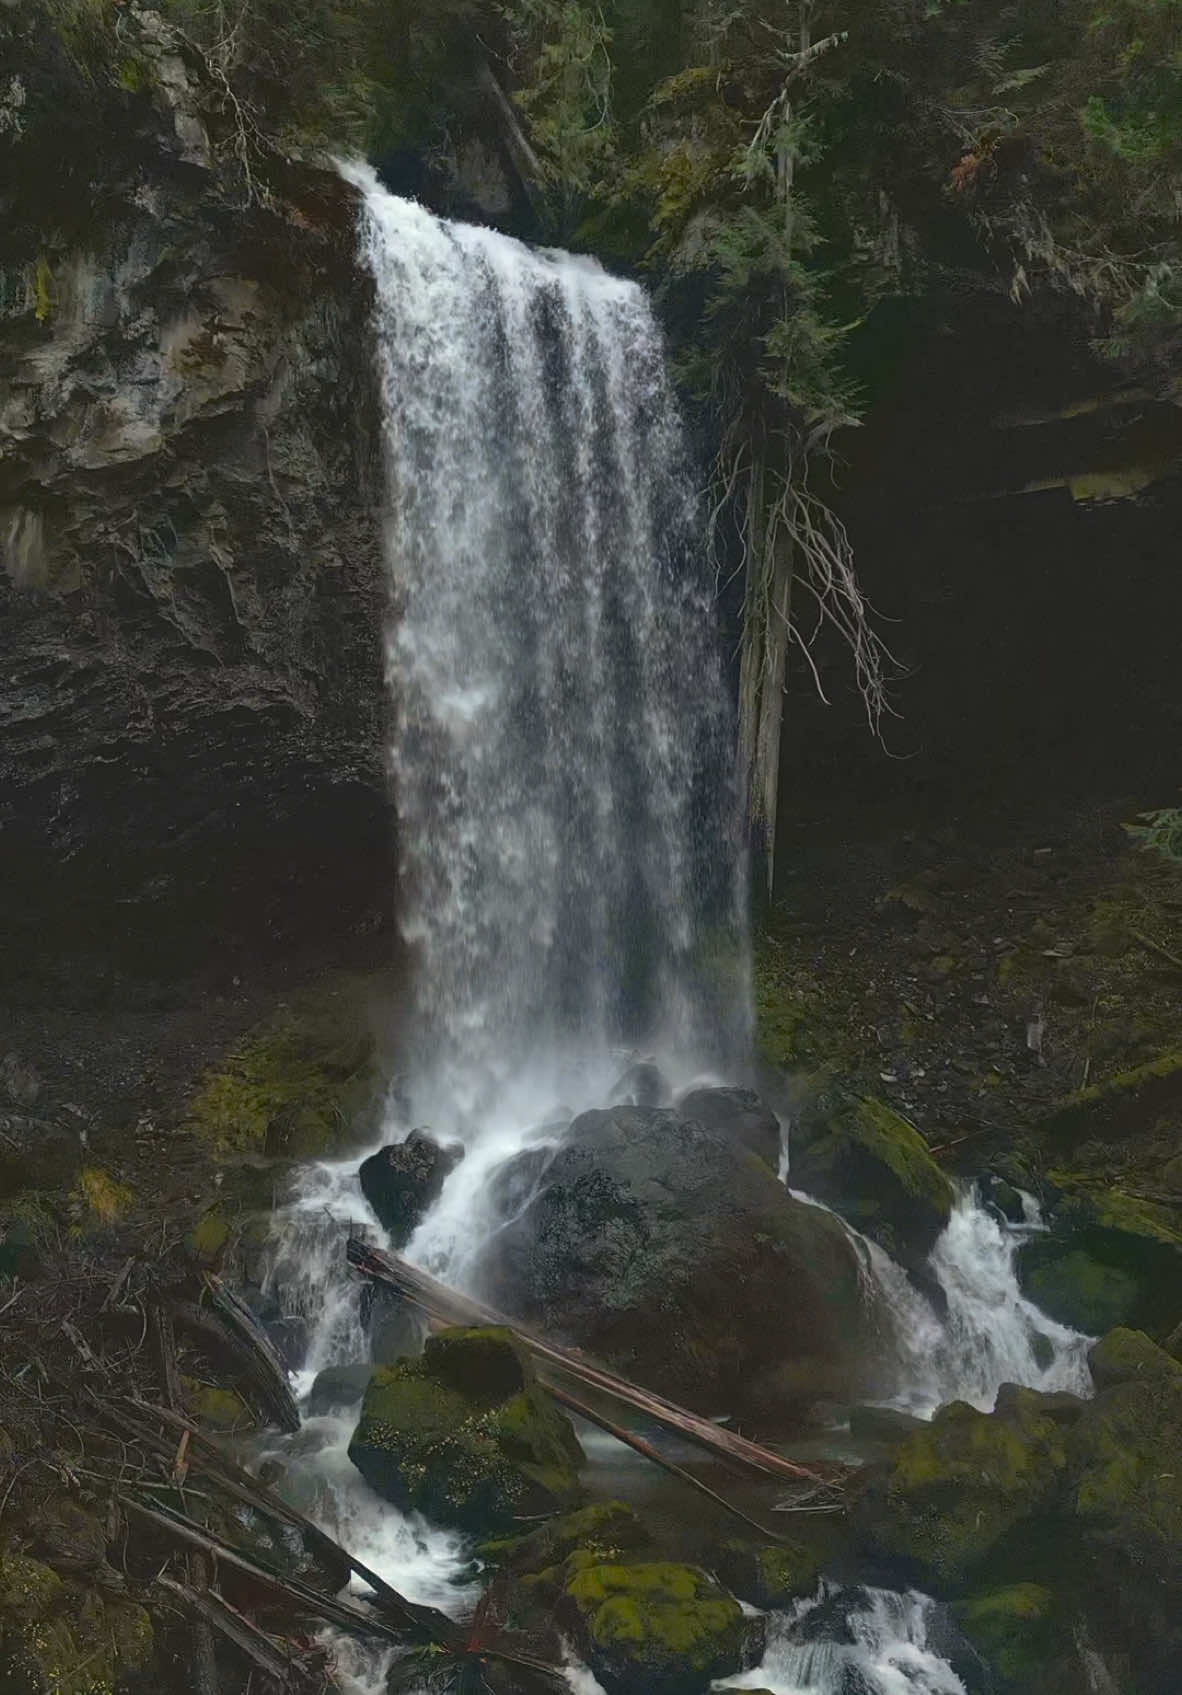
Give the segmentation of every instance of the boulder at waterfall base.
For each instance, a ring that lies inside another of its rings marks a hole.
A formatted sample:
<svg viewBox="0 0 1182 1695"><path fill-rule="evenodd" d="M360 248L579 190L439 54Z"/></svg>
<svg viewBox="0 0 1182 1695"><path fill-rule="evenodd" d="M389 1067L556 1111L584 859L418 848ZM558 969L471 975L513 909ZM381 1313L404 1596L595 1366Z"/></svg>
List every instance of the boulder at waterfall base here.
<svg viewBox="0 0 1182 1695"><path fill-rule="evenodd" d="M423 1357L376 1369L367 1387L348 1455L369 1484L402 1510L419 1511L434 1522L486 1536L509 1531L523 1519L571 1508L579 1499L582 1452L569 1422L537 1383L528 1357L506 1329L450 1330L428 1340Z"/></svg>
<svg viewBox="0 0 1182 1695"><path fill-rule="evenodd" d="M864 1312L856 1251L838 1218L792 1198L767 1164L727 1131L683 1118L675 1111L620 1107L581 1115L554 1155L530 1203L488 1244L481 1269L493 1303L565 1340L589 1348L638 1381L714 1413L741 1405L781 1409L824 1397L849 1398L874 1375L874 1344Z"/></svg>
<svg viewBox="0 0 1182 1695"><path fill-rule="evenodd" d="M738 1602L699 1568L671 1563L623 1564L581 1563L576 1559L569 1564L559 1610L579 1649L609 1695L701 1695L714 1679L734 1672L757 1659L763 1643L763 1621L746 1618Z"/></svg>
<svg viewBox="0 0 1182 1695"><path fill-rule="evenodd" d="M1160 1333L1177 1321L1182 1283L1182 1238L1174 1208L1129 1196L1120 1189L1095 1185L1058 1171L1053 1176L1058 1195L1050 1215L1051 1231L1023 1245L1017 1265L1024 1292L1055 1318L1093 1335L1125 1323Z"/></svg>
<svg viewBox="0 0 1182 1695"><path fill-rule="evenodd" d="M791 1184L837 1208L852 1225L878 1242L899 1262L915 1268L922 1264L950 1216L953 1194L950 1182L933 1159L920 1132L886 1104L871 1097L834 1103L826 1093L808 1110L801 1114L792 1132Z"/></svg>
<svg viewBox="0 0 1182 1695"><path fill-rule="evenodd" d="M781 1150L781 1130L778 1118L753 1090L733 1087L713 1087L693 1090L681 1098L676 1107L680 1115L713 1130L720 1130L765 1161L774 1171L778 1170Z"/></svg>
<svg viewBox="0 0 1182 1695"><path fill-rule="evenodd" d="M443 1147L424 1131L414 1130L403 1142L385 1146L362 1163L358 1174L363 1194L389 1236L391 1245L396 1251L404 1247L422 1218L439 1197L447 1177L464 1155L460 1146Z"/></svg>
<svg viewBox="0 0 1182 1695"><path fill-rule="evenodd" d="M1001 1412L986 1414L960 1401L940 1408L930 1425L907 1436L886 1464L868 1468L862 1479L855 1510L865 1540L875 1551L895 1558L941 1593L954 1589L991 1554L1003 1537L1049 1502L1059 1487L1068 1462L1061 1424L1041 1412L1038 1395L1023 1391Z"/></svg>

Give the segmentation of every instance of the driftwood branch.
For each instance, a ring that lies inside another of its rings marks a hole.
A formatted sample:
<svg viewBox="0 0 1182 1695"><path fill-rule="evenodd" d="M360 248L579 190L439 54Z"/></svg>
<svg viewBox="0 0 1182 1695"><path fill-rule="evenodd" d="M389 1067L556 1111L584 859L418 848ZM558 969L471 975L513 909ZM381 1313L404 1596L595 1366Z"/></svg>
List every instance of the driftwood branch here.
<svg viewBox="0 0 1182 1695"><path fill-rule="evenodd" d="M176 1301L169 1309L173 1322L219 1352L228 1355L269 1418L290 1435L300 1429L299 1412L283 1366L272 1345L246 1307L217 1278L206 1278L208 1306Z"/></svg>
<svg viewBox="0 0 1182 1695"><path fill-rule="evenodd" d="M832 1486L835 1481L790 1460L589 1362L579 1354L551 1344L526 1327L465 1296L460 1295L396 1255L384 1253L353 1237L347 1244L348 1261L365 1275L390 1287L430 1316L451 1324L504 1326L512 1331L532 1355L544 1381L550 1386L555 1370L619 1402L713 1454L761 1475L805 1481L816 1486Z"/></svg>
<svg viewBox="0 0 1182 1695"><path fill-rule="evenodd" d="M213 1590L200 1591L162 1575L155 1579L159 1585L176 1596L210 1628L216 1630L237 1648L257 1669L284 1689L303 1687L319 1688L323 1682L320 1673L287 1652Z"/></svg>
<svg viewBox="0 0 1182 1695"><path fill-rule="evenodd" d="M614 1423L585 1403L551 1381L546 1387L554 1400L578 1416L588 1421L709 1499L715 1504L766 1539L776 1541L783 1540L779 1532L761 1525L693 1475L660 1453L656 1447L625 1427Z"/></svg>

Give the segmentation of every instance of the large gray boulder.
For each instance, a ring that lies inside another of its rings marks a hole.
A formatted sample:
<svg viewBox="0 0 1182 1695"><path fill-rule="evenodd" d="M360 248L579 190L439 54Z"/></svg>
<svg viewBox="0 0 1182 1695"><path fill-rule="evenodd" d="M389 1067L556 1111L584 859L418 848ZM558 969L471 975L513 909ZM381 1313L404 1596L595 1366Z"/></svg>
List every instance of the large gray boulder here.
<svg viewBox="0 0 1182 1695"><path fill-rule="evenodd" d="M639 1381L710 1411L801 1405L821 1396L854 1397L874 1375L874 1346L864 1314L856 1254L839 1219L791 1197L769 1167L729 1132L665 1110L619 1106L578 1117L538 1182L533 1198L488 1244L481 1266L486 1292L499 1308L600 1355Z"/></svg>

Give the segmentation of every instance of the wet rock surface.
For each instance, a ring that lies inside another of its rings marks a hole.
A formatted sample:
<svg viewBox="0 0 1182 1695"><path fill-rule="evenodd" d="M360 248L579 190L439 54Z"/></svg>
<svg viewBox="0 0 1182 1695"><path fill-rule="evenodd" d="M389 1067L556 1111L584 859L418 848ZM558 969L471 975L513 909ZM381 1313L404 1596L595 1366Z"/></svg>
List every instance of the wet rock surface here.
<svg viewBox="0 0 1182 1695"><path fill-rule="evenodd" d="M926 1142L913 1125L881 1101L871 1097L853 1100L834 1099L825 1091L800 1116L793 1129L790 1176L793 1185L837 1208L857 1229L872 1237L902 1264L920 1269L950 1215L954 1195L948 1178L932 1158Z"/></svg>
<svg viewBox="0 0 1182 1695"><path fill-rule="evenodd" d="M495 1306L602 1355L635 1379L715 1412L741 1398L785 1405L848 1391L872 1366L855 1254L838 1220L791 1198L768 1166L724 1129L706 1127L673 1111L619 1107L580 1116L551 1160L533 1200L490 1241L479 1272Z"/></svg>
<svg viewBox="0 0 1182 1695"><path fill-rule="evenodd" d="M416 1129L402 1142L384 1147L361 1164L359 1175L362 1191L388 1235L391 1247L397 1250L405 1246L418 1224L441 1194L445 1180L463 1157L462 1146L442 1146L428 1133Z"/></svg>

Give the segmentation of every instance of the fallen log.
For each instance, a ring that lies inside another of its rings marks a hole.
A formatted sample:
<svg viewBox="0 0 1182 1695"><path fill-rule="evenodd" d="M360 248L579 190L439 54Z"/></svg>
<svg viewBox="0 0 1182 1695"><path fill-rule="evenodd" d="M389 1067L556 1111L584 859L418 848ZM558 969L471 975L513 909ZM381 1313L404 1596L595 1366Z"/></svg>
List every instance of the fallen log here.
<svg viewBox="0 0 1182 1695"><path fill-rule="evenodd" d="M259 1585L283 1597L299 1612L311 1615L354 1635L375 1636L394 1643L405 1641L404 1634L382 1619L313 1589L297 1579L284 1577L257 1558L229 1544L189 1518L162 1504L149 1506L123 1491L117 1491L115 1497L121 1506L189 1550L194 1550L242 1573Z"/></svg>
<svg viewBox="0 0 1182 1695"><path fill-rule="evenodd" d="M543 1381L552 1387L552 1373L561 1372L621 1403L711 1453L762 1475L802 1481L825 1488L835 1488L838 1481L789 1460L603 1368L594 1365L575 1352L550 1344L528 1327L450 1289L399 1256L382 1252L353 1237L347 1243L348 1262L365 1275L392 1288L429 1316L450 1324L503 1326L511 1330L532 1354Z"/></svg>
<svg viewBox="0 0 1182 1695"><path fill-rule="evenodd" d="M204 1343L225 1353L257 1396L263 1410L285 1433L296 1433L300 1427L300 1415L284 1367L271 1343L246 1306L216 1277L206 1275L203 1304L176 1301L169 1307L173 1321L197 1336Z"/></svg>
<svg viewBox="0 0 1182 1695"><path fill-rule="evenodd" d="M257 1669L284 1689L321 1689L323 1685L323 1666L313 1668L277 1643L212 1589L200 1591L162 1575L156 1578L158 1585L175 1595L209 1627L216 1630L237 1648Z"/></svg>
<svg viewBox="0 0 1182 1695"><path fill-rule="evenodd" d="M186 1433L190 1439L189 1468L213 1479L238 1501L299 1531L309 1545L347 1567L373 1590L380 1607L398 1619L400 1627L428 1641L444 1640L453 1628L450 1619L438 1609L408 1600L373 1570L306 1517L220 1451L217 1446L183 1415L136 1400L131 1405ZM163 1441L161 1451L167 1455L171 1445Z"/></svg>
<svg viewBox="0 0 1182 1695"><path fill-rule="evenodd" d="M353 1635L372 1636L405 1647L408 1635L380 1618L335 1597L326 1596L294 1578L282 1576L261 1559L231 1545L185 1515L161 1503L150 1506L119 1490L114 1497L122 1506L190 1550L194 1549L250 1577L254 1582L285 1598L299 1612L313 1616ZM566 1682L561 1666L494 1643L473 1644L468 1633L442 1614L437 1615L444 1625L430 1633L417 1632L418 1643L432 1645L461 1660L491 1659L537 1676L543 1676L559 1687Z"/></svg>
<svg viewBox="0 0 1182 1695"><path fill-rule="evenodd" d="M707 1498L770 1542L784 1540L781 1534L762 1525L686 1470L660 1453L653 1445L624 1427L614 1423L585 1403L553 1383L549 1383L546 1388L554 1400L660 1467Z"/></svg>

